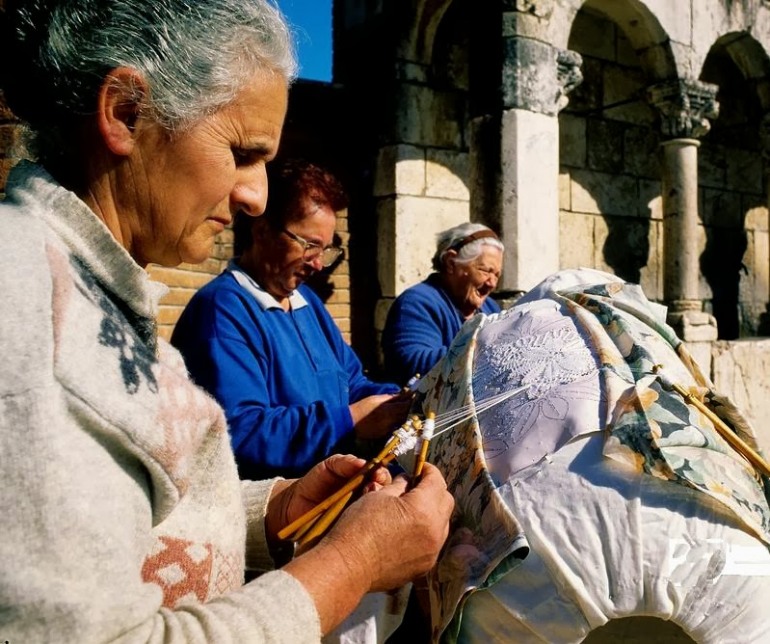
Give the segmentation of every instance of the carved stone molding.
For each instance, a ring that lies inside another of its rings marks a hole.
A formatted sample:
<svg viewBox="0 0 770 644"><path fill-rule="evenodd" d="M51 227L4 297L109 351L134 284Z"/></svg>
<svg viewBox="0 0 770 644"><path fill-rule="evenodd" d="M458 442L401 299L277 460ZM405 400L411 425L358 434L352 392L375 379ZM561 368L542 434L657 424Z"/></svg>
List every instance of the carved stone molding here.
<svg viewBox="0 0 770 644"><path fill-rule="evenodd" d="M565 108L569 102L568 94L583 82L583 77L581 69L582 61L582 57L575 51L558 49L557 52L557 81L560 88L560 95L557 99L557 108L559 111Z"/></svg>
<svg viewBox="0 0 770 644"><path fill-rule="evenodd" d="M685 80L681 79L666 82L647 88L648 101L659 110L661 117L661 130L664 136L671 138L698 138L707 134L711 127L709 119L715 119L720 112L716 97L718 86L691 79Z"/></svg>
<svg viewBox="0 0 770 644"><path fill-rule="evenodd" d="M580 68L583 58L575 51L557 49L550 45L534 39L518 36L505 39L505 56L503 72L503 94L502 99L504 108L517 108L548 115L555 115L568 104L567 94L583 81Z"/></svg>
<svg viewBox="0 0 770 644"><path fill-rule="evenodd" d="M554 0L508 0L504 5L504 10L509 8L518 12L531 14L539 18L549 18L553 12Z"/></svg>

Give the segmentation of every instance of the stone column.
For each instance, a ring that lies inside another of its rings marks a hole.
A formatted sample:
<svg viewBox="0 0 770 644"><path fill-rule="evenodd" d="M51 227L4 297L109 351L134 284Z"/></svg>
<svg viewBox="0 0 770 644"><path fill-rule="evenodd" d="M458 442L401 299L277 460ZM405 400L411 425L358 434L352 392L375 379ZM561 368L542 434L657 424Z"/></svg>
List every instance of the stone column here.
<svg viewBox="0 0 770 644"><path fill-rule="evenodd" d="M502 75L502 103L500 113L481 116L471 122L471 220L484 222L499 231L506 248L502 278L498 288L514 296L531 288L548 275L559 269L559 219L558 196L559 158L558 113L568 102L566 95L583 80L579 67L583 59L575 52L557 49L542 41L515 34L515 23L504 21L504 57Z"/></svg>
<svg viewBox="0 0 770 644"><path fill-rule="evenodd" d="M649 100L659 111L661 116L663 165L662 187L664 250L664 296L668 308L669 322L684 341L711 341L717 338L716 320L712 316L703 312L700 296L698 188L698 139L710 130L709 119L718 116L718 106L715 99L717 86L693 80L676 80L651 87L648 91Z"/></svg>
<svg viewBox="0 0 770 644"><path fill-rule="evenodd" d="M759 131L760 146L764 163L766 193L768 196L768 209L770 212L770 113L766 113L760 122ZM758 327L758 334L765 336L770 336L770 301L766 305L766 311L761 314ZM770 231L770 220L768 228Z"/></svg>

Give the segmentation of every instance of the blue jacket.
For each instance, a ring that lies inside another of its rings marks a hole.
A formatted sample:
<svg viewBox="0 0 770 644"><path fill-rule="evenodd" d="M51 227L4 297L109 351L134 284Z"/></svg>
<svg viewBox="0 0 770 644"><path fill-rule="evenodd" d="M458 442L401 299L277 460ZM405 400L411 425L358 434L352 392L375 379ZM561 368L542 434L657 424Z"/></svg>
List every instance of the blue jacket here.
<svg viewBox="0 0 770 644"><path fill-rule="evenodd" d="M423 376L445 355L449 346L465 320L445 290L441 287L439 275L433 272L426 280L407 289L396 298L388 313L382 337L382 346L387 377L397 383L405 383L416 374ZM481 307L481 312L489 314L500 311L499 304L488 296Z"/></svg>
<svg viewBox="0 0 770 644"><path fill-rule="evenodd" d="M216 398L225 410L241 478L257 479L280 475L288 477L299 476L331 453L353 451L353 424L348 405L367 396L398 391L397 385L376 383L364 376L361 362L346 342L321 301L307 286L302 286L291 296L292 310L286 312L247 275L231 264L228 269L197 292L185 309L174 330L171 342L181 351L192 379Z"/></svg>

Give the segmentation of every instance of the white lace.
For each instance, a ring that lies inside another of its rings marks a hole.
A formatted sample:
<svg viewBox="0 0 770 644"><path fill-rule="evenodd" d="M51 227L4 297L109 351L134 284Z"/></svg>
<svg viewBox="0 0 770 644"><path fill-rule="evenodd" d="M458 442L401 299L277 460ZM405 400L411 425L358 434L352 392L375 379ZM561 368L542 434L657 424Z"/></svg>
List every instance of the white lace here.
<svg viewBox="0 0 770 644"><path fill-rule="evenodd" d="M479 331L474 359L472 385L473 398L477 405L487 398L521 386L529 386L528 391L478 414L487 461L495 458L496 464L488 463L504 480L518 469L538 460L577 434L600 428L598 402L601 395L597 361L585 339L581 336L573 320L552 304L527 307L522 311L510 310Z"/></svg>

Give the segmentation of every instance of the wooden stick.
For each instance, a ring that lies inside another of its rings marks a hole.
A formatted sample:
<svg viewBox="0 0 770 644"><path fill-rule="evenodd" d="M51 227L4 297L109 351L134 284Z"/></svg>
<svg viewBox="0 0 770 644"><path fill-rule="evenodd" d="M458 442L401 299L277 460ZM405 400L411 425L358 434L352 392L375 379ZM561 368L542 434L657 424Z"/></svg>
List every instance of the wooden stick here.
<svg viewBox="0 0 770 644"><path fill-rule="evenodd" d="M416 459L415 465L412 478L412 485L416 484L422 472L425 463L427 459L427 455L430 441L433 435L435 427L435 412L429 411L426 416L426 420L422 428L420 450Z"/></svg>
<svg viewBox="0 0 770 644"><path fill-rule="evenodd" d="M330 507L317 521L313 522L311 530L303 537L298 540L296 536L293 540L298 541L298 546L304 546L321 537L328 528L337 518L349 502L353 495L353 491L351 490Z"/></svg>
<svg viewBox="0 0 770 644"><path fill-rule="evenodd" d="M363 466L360 472L349 480L346 484L335 493L331 495L290 524L283 528L277 535L279 539L286 539L297 530L329 508L348 493L355 490L364 483L367 474L378 465L386 465L392 461L395 455L392 451L383 455L384 449L380 454ZM388 443L398 442L397 437L395 437Z"/></svg>
<svg viewBox="0 0 770 644"><path fill-rule="evenodd" d="M324 515L319 515L314 518L308 521L302 526L295 531L290 537L290 540L294 542L299 542L302 537L315 525L319 522Z"/></svg>
<svg viewBox="0 0 770 644"><path fill-rule="evenodd" d="M681 385L673 382L660 371L660 365L653 366L653 372L657 374L664 388L673 389L683 397L687 403L695 407L710 420L718 432L730 445L750 462L754 467L766 476L770 476L770 465L750 446L737 435L726 423L698 398L694 396Z"/></svg>

